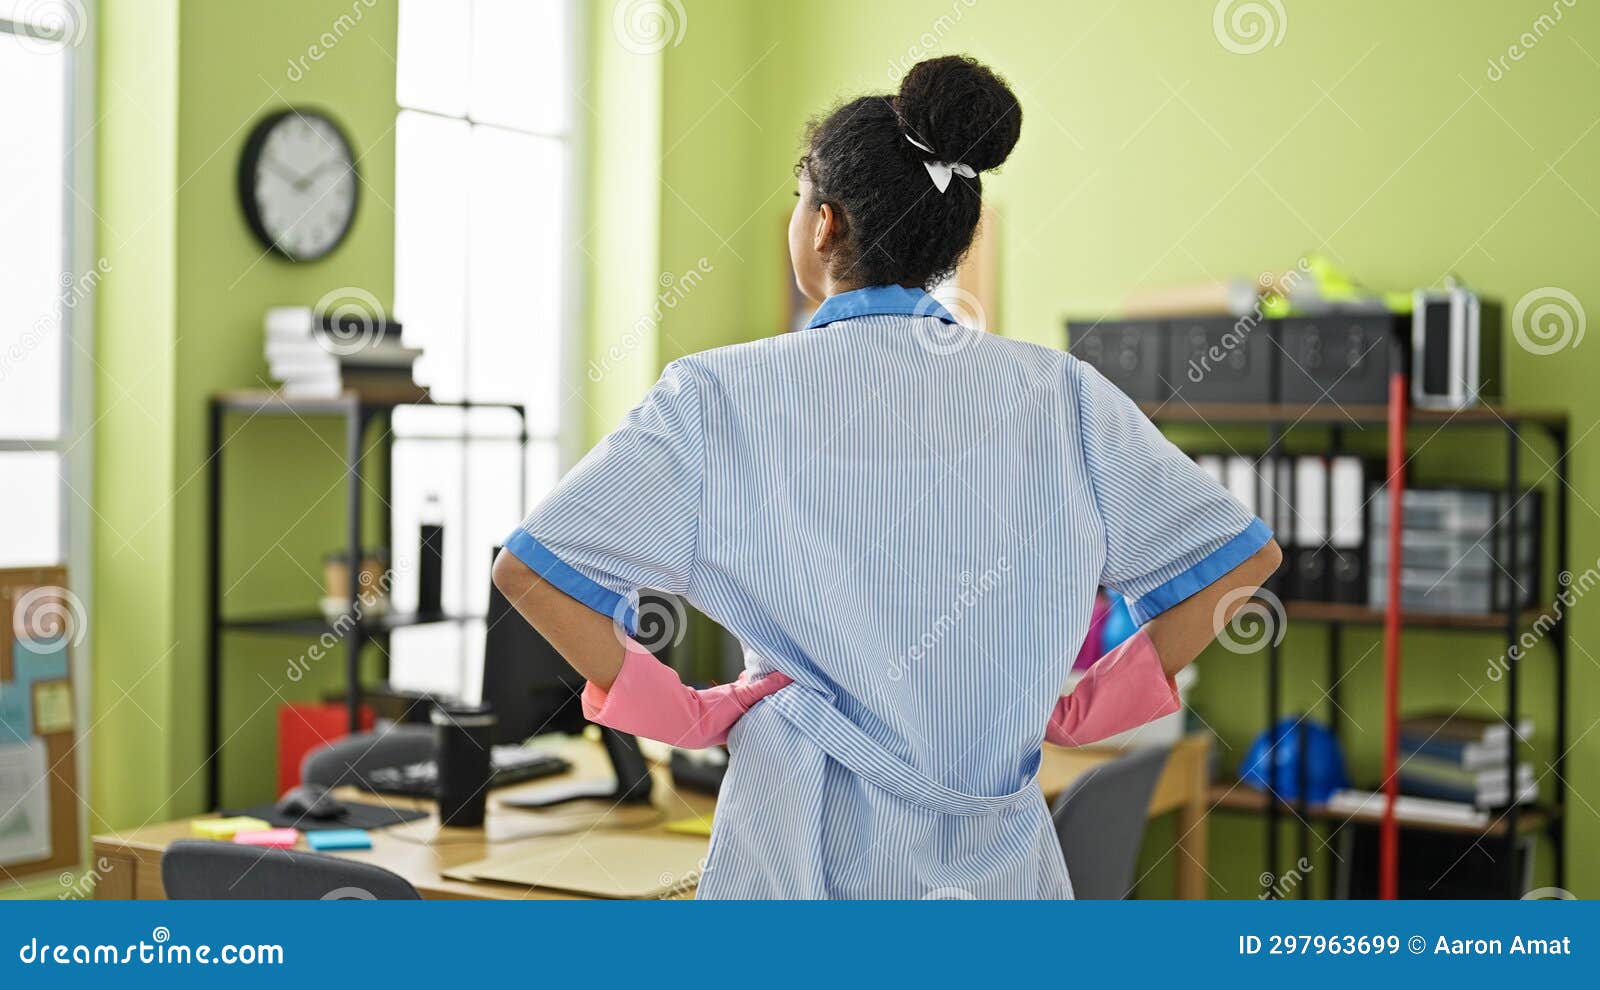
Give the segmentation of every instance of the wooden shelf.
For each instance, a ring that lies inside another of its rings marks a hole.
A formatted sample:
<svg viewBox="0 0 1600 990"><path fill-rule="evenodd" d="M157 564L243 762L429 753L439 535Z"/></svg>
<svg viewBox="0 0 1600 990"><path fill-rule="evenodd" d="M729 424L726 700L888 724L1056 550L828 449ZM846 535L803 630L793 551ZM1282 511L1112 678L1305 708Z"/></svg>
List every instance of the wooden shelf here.
<svg viewBox="0 0 1600 990"><path fill-rule="evenodd" d="M1212 784L1208 799L1211 809L1252 814L1265 814L1270 800L1266 794L1237 782ZM1285 815L1300 814L1308 821L1342 824L1378 825L1382 819L1381 813L1366 813L1353 814L1332 811L1322 804L1308 804L1302 811L1295 803L1279 801L1278 805ZM1507 816L1491 811L1491 823L1487 828L1397 817L1400 828L1468 835L1503 836L1507 834ZM1546 829L1556 816L1555 808L1537 805L1525 805L1519 810L1517 828L1519 834L1537 833Z"/></svg>
<svg viewBox="0 0 1600 990"><path fill-rule="evenodd" d="M1289 618L1323 622L1381 626L1385 618L1383 610L1362 605L1308 601L1288 601L1283 604ZM1401 613L1402 627L1448 629L1493 632L1505 632L1507 618L1503 612L1480 614L1407 611ZM1519 628L1531 628L1545 617L1556 618L1553 613L1539 609L1524 610L1519 617Z"/></svg>
<svg viewBox="0 0 1600 990"><path fill-rule="evenodd" d="M1246 403L1191 403L1175 398L1164 402L1140 402L1139 407L1152 420L1158 422L1204 422L1221 425L1242 425L1276 423L1351 424L1381 426L1387 422L1388 410L1384 405L1339 405L1333 404L1295 405ZM1565 411L1478 406L1461 410L1432 410L1412 408L1409 412L1409 423L1414 426L1499 425L1506 422L1535 424L1552 427L1564 427L1568 421Z"/></svg>

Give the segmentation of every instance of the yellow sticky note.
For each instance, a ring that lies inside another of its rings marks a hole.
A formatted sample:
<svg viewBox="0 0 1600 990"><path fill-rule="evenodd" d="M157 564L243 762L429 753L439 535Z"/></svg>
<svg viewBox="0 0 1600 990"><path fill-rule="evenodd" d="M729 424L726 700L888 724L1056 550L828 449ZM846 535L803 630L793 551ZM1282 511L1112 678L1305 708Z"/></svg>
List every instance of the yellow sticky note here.
<svg viewBox="0 0 1600 990"><path fill-rule="evenodd" d="M709 837L712 830L712 820L702 817L695 817L673 820L666 823L662 826L666 831L678 834Z"/></svg>
<svg viewBox="0 0 1600 990"><path fill-rule="evenodd" d="M230 840L239 832L263 831L271 828L269 823L257 818L244 816L195 820L191 824L193 834L203 838Z"/></svg>
<svg viewBox="0 0 1600 990"><path fill-rule="evenodd" d="M41 735L72 731L74 724L73 704L70 682L65 680L39 681L33 685L34 733Z"/></svg>

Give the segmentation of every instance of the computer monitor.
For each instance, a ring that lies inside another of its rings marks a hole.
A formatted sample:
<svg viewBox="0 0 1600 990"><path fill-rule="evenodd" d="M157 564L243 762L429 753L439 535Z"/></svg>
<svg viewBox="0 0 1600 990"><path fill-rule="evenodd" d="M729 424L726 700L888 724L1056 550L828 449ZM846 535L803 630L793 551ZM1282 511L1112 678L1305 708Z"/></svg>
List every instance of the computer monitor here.
<svg viewBox="0 0 1600 990"><path fill-rule="evenodd" d="M542 733L579 733L587 724L580 701L585 681L546 639L524 619L491 581L489 598L483 672L482 701L498 718L497 742L515 744ZM583 798L604 798L624 802L648 802L652 788L649 768L634 736L601 726L602 741L614 771L615 781L580 780L546 785L530 796L500 802L506 806L535 809Z"/></svg>
<svg viewBox="0 0 1600 990"><path fill-rule="evenodd" d="M482 701L494 711L498 719L497 744L519 744L533 736L549 732L580 733L586 723L582 711L580 697L585 682L545 638L518 613L491 580L487 611L483 668Z"/></svg>

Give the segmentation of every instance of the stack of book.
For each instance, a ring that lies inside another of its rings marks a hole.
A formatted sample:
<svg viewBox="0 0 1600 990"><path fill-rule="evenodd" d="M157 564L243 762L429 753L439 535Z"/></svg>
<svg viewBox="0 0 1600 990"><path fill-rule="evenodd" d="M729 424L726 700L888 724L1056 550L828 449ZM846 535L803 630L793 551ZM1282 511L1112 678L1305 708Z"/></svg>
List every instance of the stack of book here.
<svg viewBox="0 0 1600 990"><path fill-rule="evenodd" d="M1436 824L1482 829L1491 823L1489 812L1456 802L1401 795L1395 801L1395 818L1403 824ZM1327 811L1355 820L1376 820L1382 817L1386 809L1387 799L1384 793L1351 789L1335 791L1326 804Z"/></svg>
<svg viewBox="0 0 1600 990"><path fill-rule="evenodd" d="M422 350L401 345L401 324L381 317L320 314L308 307L276 307L268 310L265 322L265 352L271 376L282 384L282 394L290 398L328 398L351 391L366 400L380 402L427 401L427 389L414 383L411 367Z"/></svg>
<svg viewBox="0 0 1600 990"><path fill-rule="evenodd" d="M1407 795L1455 803L1479 809L1506 807L1513 799L1512 782L1513 770L1507 758L1510 726L1502 721L1458 714L1424 714L1402 720L1400 727L1400 790ZM1530 804L1538 799L1533 766L1521 761L1515 767L1515 801ZM1525 742L1534 730L1531 720L1523 719L1516 728L1519 736Z"/></svg>

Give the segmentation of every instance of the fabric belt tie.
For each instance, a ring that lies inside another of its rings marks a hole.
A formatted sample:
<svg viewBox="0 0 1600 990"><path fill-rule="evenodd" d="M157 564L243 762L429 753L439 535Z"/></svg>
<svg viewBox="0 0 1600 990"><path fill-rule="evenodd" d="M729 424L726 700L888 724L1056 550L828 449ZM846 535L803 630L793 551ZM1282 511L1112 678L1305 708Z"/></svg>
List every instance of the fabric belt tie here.
<svg viewBox="0 0 1600 990"><path fill-rule="evenodd" d="M1001 796L970 795L943 785L889 752L838 711L826 696L796 682L768 697L763 703L777 709L784 718L828 756L866 780L908 802L931 811L960 816L977 816L1001 813L1041 797L1036 773L1028 777L1019 789Z"/></svg>

